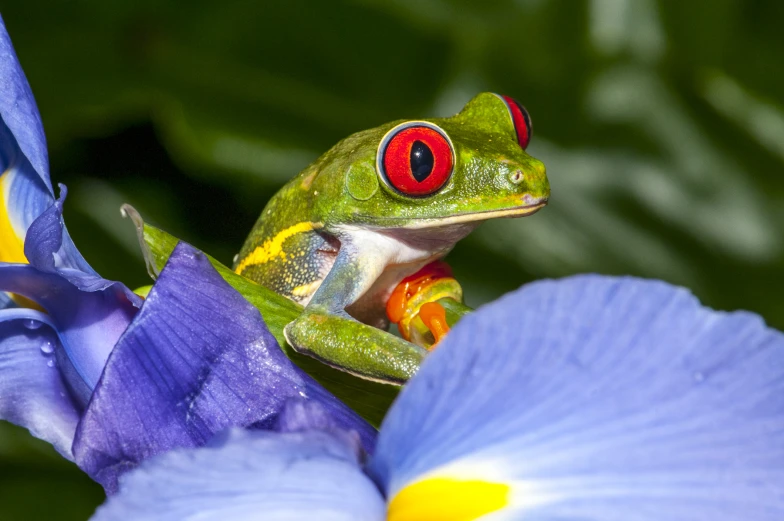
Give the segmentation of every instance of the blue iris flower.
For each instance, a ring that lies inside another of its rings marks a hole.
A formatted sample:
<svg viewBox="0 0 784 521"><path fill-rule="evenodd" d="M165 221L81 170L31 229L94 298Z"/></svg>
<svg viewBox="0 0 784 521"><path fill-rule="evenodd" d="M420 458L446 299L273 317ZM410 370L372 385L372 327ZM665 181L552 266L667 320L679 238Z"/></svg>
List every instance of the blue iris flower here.
<svg viewBox="0 0 784 521"><path fill-rule="evenodd" d="M79 254L63 223L62 213L66 190L62 186L57 200L49 178L46 145L39 113L4 26L0 18L0 253L0 289L14 297L4 298L0 318L0 418L28 428L32 434L53 444L62 455L72 460L110 492L116 491L117 477L146 458L176 447L198 447L229 426L274 429L288 400L316 401L355 439L363 451L372 452L376 431L287 359L268 330L259 312L223 281L204 255L183 242L177 247L145 301L122 284L102 279Z"/></svg>
<svg viewBox="0 0 784 521"><path fill-rule="evenodd" d="M784 336L750 313L719 313L704 307L689 293L661 282L593 275L530 284L462 319L406 386L383 422L374 454L363 464L349 442L322 428L253 433L235 430L200 449L175 451L148 461L121 479L121 491L98 510L94 521L202 519L209 520L284 519L426 521L510 520L653 521L780 521L784 514Z"/></svg>
<svg viewBox="0 0 784 521"><path fill-rule="evenodd" d="M44 135L34 101L0 20L0 259L0 289L36 302L46 312L12 304L0 311L0 417L24 426L51 443L114 494L93 518L97 521L207 519L282 519L428 521L510 520L651 521L780 521L784 514L784 337L750 313L719 313L703 307L686 291L656 281L588 276L530 284L463 319L401 392L378 433L287 360L257 312L215 272L203 254L185 244L178 245L146 300L94 273L75 248L61 220L65 189L56 200L48 175Z"/></svg>

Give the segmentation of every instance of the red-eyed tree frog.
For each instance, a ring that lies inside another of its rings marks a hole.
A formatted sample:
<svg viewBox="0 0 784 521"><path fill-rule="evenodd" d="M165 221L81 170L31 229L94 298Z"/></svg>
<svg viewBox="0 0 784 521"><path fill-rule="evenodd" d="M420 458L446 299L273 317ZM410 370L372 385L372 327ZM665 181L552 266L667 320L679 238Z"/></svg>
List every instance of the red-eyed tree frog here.
<svg viewBox="0 0 784 521"><path fill-rule="evenodd" d="M525 153L533 129L526 109L512 98L484 92L471 100L457 115L447 118L397 121L351 135L332 148L285 185L267 204L236 259L233 270L305 306L303 314L285 327L285 337L293 348L360 377L401 385L415 373L427 351L387 332L386 303L397 284L429 263L445 256L457 242L486 220L503 217L519 217L533 214L547 203L550 190L543 163Z"/></svg>

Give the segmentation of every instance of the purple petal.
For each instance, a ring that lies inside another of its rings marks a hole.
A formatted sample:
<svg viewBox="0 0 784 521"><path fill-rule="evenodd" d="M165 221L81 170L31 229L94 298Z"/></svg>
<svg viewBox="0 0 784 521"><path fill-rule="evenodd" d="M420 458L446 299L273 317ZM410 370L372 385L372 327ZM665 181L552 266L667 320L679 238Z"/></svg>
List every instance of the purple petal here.
<svg viewBox="0 0 784 521"><path fill-rule="evenodd" d="M4 122L0 119L0 261L26 263L23 248L26 231L32 222L54 202L52 194L21 151L14 136Z"/></svg>
<svg viewBox="0 0 784 521"><path fill-rule="evenodd" d="M0 115L5 127L14 136L19 148L29 162L49 193L53 193L49 175L48 156L45 137L41 120L32 92L20 65L1 16L0 19Z"/></svg>
<svg viewBox="0 0 784 521"><path fill-rule="evenodd" d="M363 440L358 431L354 430L347 431L342 427L349 422L339 420L324 406L323 402L313 399L312 395L308 398L297 397L288 399L278 414L274 428L277 432L286 433L316 431L328 432L333 436L342 440L347 447L352 447L358 459L362 460L367 452L363 444Z"/></svg>
<svg viewBox="0 0 784 521"><path fill-rule="evenodd" d="M110 498L95 514L91 521L115 521L138 520L178 521L184 519L248 521L254 520L382 521L386 519L384 501L374 484L363 474L351 447L324 432L290 433L252 432L235 429L217 445L208 448L175 450L144 463L137 469L121 478L119 494Z"/></svg>
<svg viewBox="0 0 784 521"><path fill-rule="evenodd" d="M32 222L54 202L51 184L49 180L46 144L40 118L28 84L19 64L4 25L0 17L0 261L20 263L26 262L23 247L26 231Z"/></svg>
<svg viewBox="0 0 784 521"><path fill-rule="evenodd" d="M578 519L586 521L704 521L711 520L778 521L784 516L784 334L767 328L759 317L748 313L719 313L703 307L687 292L659 282L586 276L531 284L463 319L404 389L384 421L372 467L389 498L426 477L484 481L509 485L508 504L492 519Z"/></svg>
<svg viewBox="0 0 784 521"><path fill-rule="evenodd" d="M71 240L64 223L62 214L64 201L67 194L67 188L63 185L59 185L61 191L60 198L57 200L32 222L27 232L24 248L24 253L30 264L42 271L53 273L58 273L81 290L90 292L102 290L116 284L136 306L140 307L142 299L121 284L101 278L89 265L80 254Z"/></svg>
<svg viewBox="0 0 784 521"><path fill-rule="evenodd" d="M0 291L0 310L11 308L15 308L19 306L15 303L10 294Z"/></svg>
<svg viewBox="0 0 784 521"><path fill-rule="evenodd" d="M281 409L291 397L302 397L320 401L342 428L358 431L365 445L371 448L375 432L372 428L287 359L266 327L258 311L224 281L203 254L182 242L173 253L136 318L120 340L112 354L77 433L74 450L78 464L111 492L115 490L117 476L148 457L176 448L200 446L229 426L273 427Z"/></svg>
<svg viewBox="0 0 784 521"><path fill-rule="evenodd" d="M67 195L67 188L60 184L60 197L39 216L32 222L27 231L25 242L25 256L32 265L43 271L54 272L60 269L64 269L66 274L68 268L80 271L102 281L105 286L95 289L102 289L112 283L100 278L78 251L69 236L62 217L63 204Z"/></svg>
<svg viewBox="0 0 784 521"><path fill-rule="evenodd" d="M27 261L25 255L31 251L41 254L35 257L37 263L50 264L54 260L41 257L48 251L53 254L56 267L74 269L98 277L75 247L62 221L61 216L65 190L61 185L62 196L56 203L49 176L46 143L40 117L29 86L17 59L3 21L0 17L0 261L6 262L23 263ZM46 223L39 221L39 228L46 228L46 235L39 230L26 239L28 228L46 212L50 213ZM47 244L37 246L36 241L47 239Z"/></svg>
<svg viewBox="0 0 784 521"><path fill-rule="evenodd" d="M129 300L125 287L117 283L98 291L81 291L57 273L45 273L29 265L9 264L0 264L0 290L22 295L38 303L48 312L62 343L63 347L81 382L72 382L74 389L92 389L96 386L110 352L122 333L130 323L137 310L133 302ZM85 401L90 396L81 396Z"/></svg>
<svg viewBox="0 0 784 521"><path fill-rule="evenodd" d="M65 457L72 460L71 446L79 417L78 411L58 370L55 355L59 342L46 315L30 309L9 309L0 311L0 418L29 429L31 434L50 443Z"/></svg>

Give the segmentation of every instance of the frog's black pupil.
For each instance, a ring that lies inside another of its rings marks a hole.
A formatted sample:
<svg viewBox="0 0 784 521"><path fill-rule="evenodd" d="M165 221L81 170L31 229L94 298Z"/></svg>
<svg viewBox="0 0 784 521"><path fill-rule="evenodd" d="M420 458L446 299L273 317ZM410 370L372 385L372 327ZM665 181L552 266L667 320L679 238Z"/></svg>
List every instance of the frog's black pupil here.
<svg viewBox="0 0 784 521"><path fill-rule="evenodd" d="M434 157L430 148L424 143L416 139L411 147L410 160L411 171L416 181L421 183L431 174L434 164Z"/></svg>

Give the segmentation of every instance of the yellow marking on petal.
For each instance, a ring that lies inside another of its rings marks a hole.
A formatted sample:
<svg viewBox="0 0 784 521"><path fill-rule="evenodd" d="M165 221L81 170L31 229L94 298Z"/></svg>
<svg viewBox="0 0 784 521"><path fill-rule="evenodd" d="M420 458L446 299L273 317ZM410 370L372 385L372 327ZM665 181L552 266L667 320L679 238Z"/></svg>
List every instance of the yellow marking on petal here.
<svg viewBox="0 0 784 521"><path fill-rule="evenodd" d="M387 521L469 521L476 520L487 514L500 510L509 504L510 487L505 484L488 482L480 480L461 480L445 478L431 478L411 484L398 492L389 504Z"/></svg>
<svg viewBox="0 0 784 521"><path fill-rule="evenodd" d="M306 232L323 227L322 223L302 222L283 230L275 236L258 246L239 263L235 270L236 273L241 274L243 270L249 266L263 264L277 258L286 259L286 255L282 248L285 241L289 238L299 233Z"/></svg>
<svg viewBox="0 0 784 521"><path fill-rule="evenodd" d="M24 237L18 236L12 225L5 202L9 199L10 189L11 169L4 172L0 177L0 262L17 263L27 264L28 261L24 253ZM23 296L15 294L9 293L12 299L21 307L45 311L42 307L33 301Z"/></svg>
<svg viewBox="0 0 784 521"><path fill-rule="evenodd" d="M291 292L293 296L299 297L303 297L312 294L322 284L323 280L316 280L316 281L306 284L301 285L294 288Z"/></svg>
<svg viewBox="0 0 784 521"><path fill-rule="evenodd" d="M10 170L8 170L0 176L0 261L12 263L27 263L28 261L24 253L24 237L19 237L13 227L8 212L6 205L6 201L8 200L10 187L8 182Z"/></svg>

